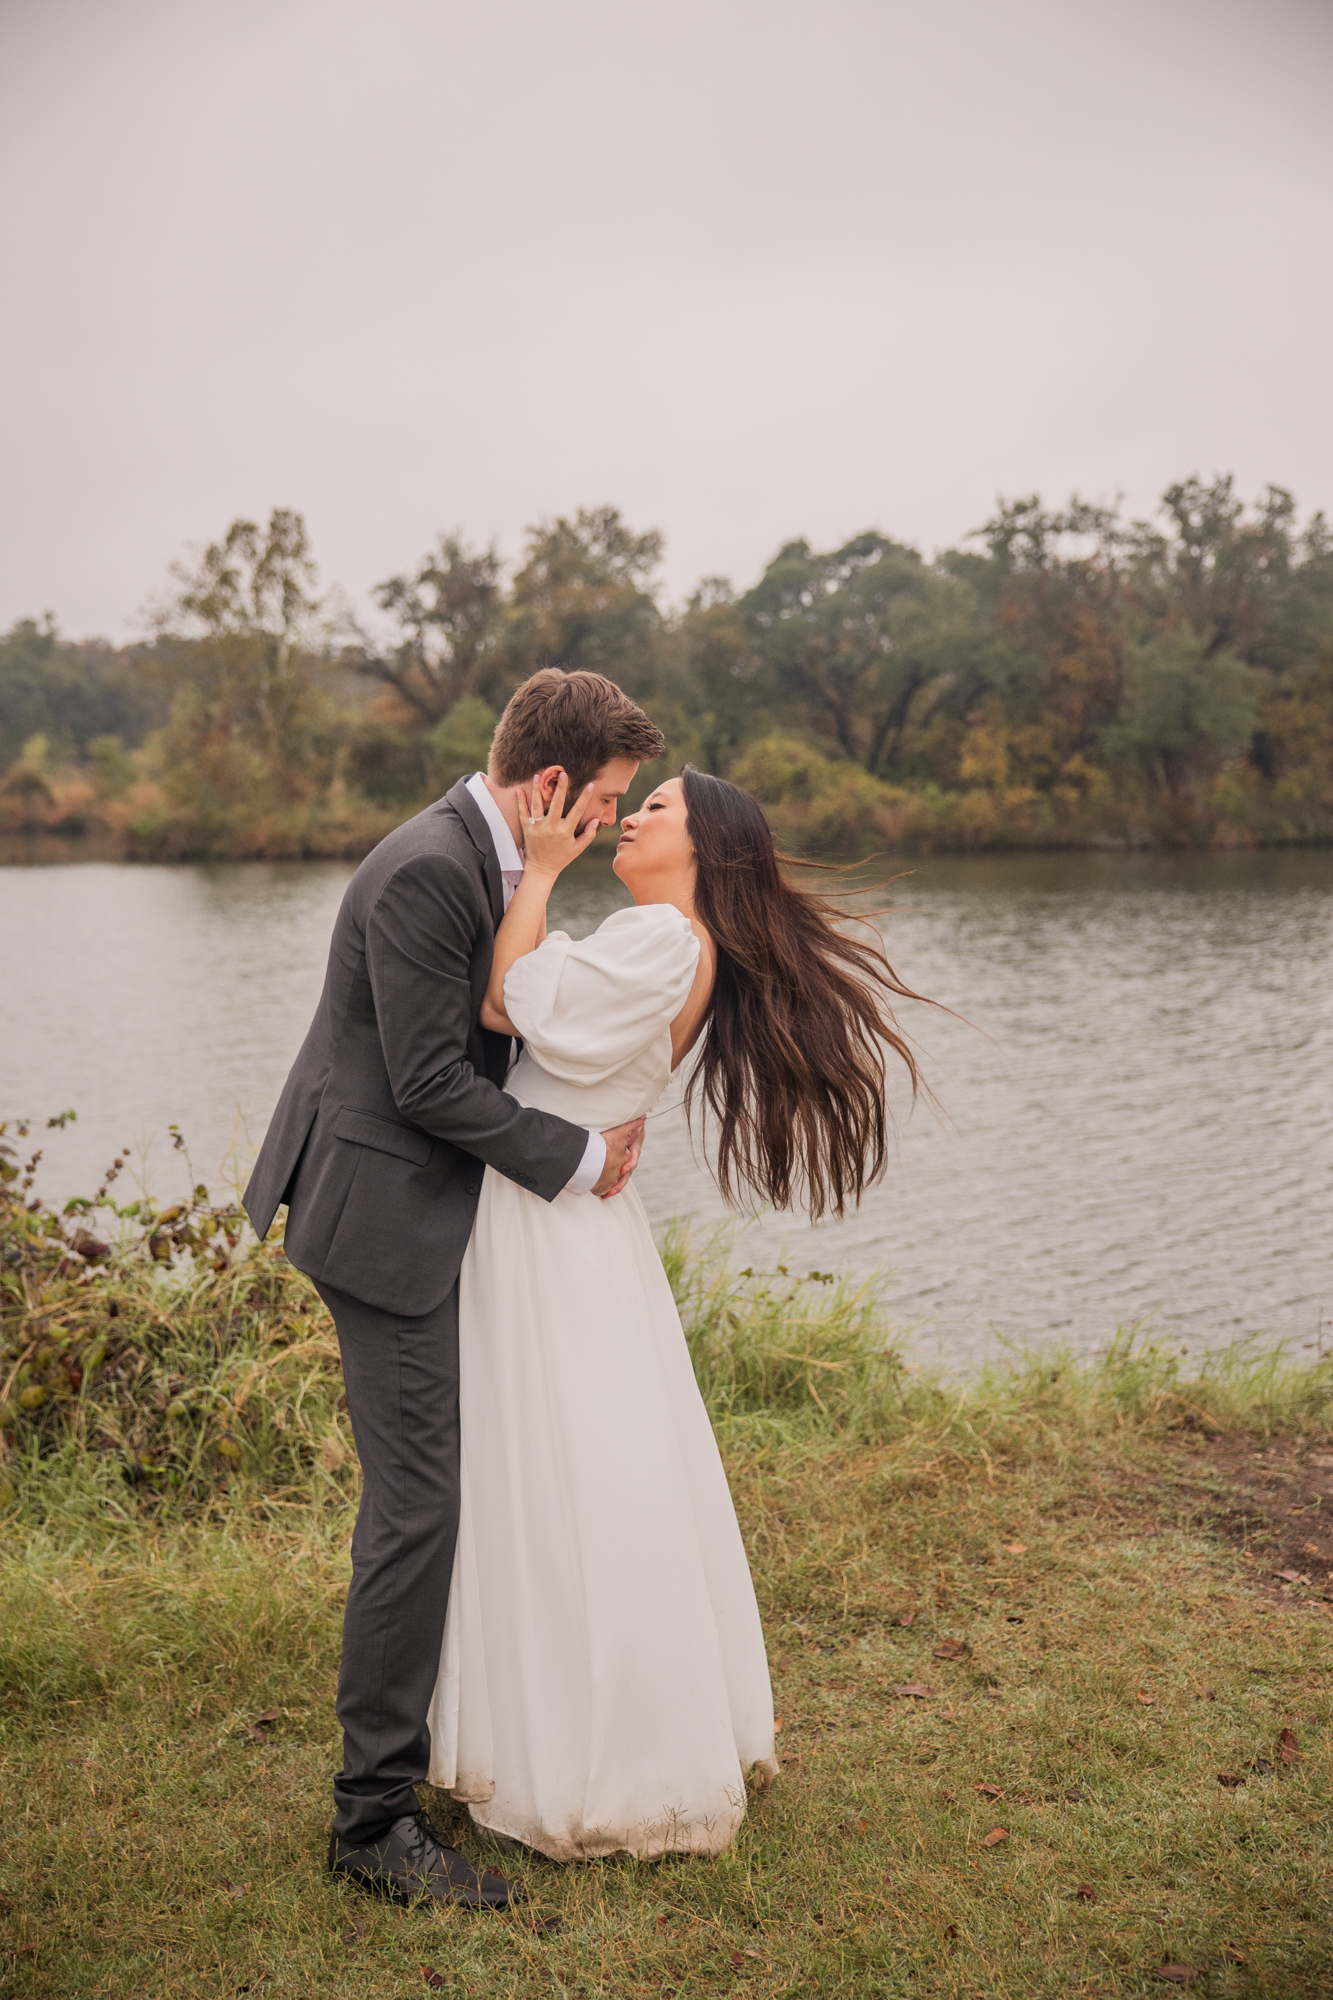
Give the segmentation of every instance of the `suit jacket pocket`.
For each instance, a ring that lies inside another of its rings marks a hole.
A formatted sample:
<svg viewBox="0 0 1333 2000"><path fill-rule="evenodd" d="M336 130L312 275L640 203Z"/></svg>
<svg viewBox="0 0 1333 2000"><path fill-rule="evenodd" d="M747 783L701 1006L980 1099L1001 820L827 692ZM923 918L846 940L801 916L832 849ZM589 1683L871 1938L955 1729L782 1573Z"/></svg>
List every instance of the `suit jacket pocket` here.
<svg viewBox="0 0 1333 2000"><path fill-rule="evenodd" d="M425 1166L431 1159L433 1142L429 1135L416 1128L404 1126L377 1115L344 1106L337 1114L333 1127L335 1136L378 1151L390 1154L418 1166Z"/></svg>

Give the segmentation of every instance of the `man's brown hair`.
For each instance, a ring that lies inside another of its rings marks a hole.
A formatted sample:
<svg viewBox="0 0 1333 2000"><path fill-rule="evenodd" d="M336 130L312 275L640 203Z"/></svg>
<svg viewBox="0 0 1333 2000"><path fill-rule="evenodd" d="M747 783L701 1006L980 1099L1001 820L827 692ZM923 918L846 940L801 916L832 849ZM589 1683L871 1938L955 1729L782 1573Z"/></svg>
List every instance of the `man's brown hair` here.
<svg viewBox="0 0 1333 2000"><path fill-rule="evenodd" d="M490 774L501 786L528 783L536 773L560 764L569 776L571 796L613 759L626 758L642 763L662 755L665 738L644 712L609 679L594 672L551 667L538 670L514 692L501 717L490 748Z"/></svg>

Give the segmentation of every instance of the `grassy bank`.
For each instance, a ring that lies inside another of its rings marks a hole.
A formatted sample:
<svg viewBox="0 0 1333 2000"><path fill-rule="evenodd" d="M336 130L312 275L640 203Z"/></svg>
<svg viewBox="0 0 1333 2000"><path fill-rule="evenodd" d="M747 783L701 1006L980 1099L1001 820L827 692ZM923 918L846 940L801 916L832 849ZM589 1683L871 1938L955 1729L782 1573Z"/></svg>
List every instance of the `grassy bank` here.
<svg viewBox="0 0 1333 2000"><path fill-rule="evenodd" d="M1326 1994L1333 1986L1328 1929L1331 1638L1324 1580L1333 1549L1314 1504L1330 1481L1333 1370L1232 1357L1185 1383L1167 1355L1125 1342L1083 1368L1051 1357L947 1389L896 1362L875 1299L813 1275L740 1273L676 1233L665 1250L754 1564L782 1718L783 1782L755 1799L736 1847L719 1861L560 1867L524 1857L530 1902L517 1920L386 1909L331 1885L320 1866L337 1745L333 1693L355 1474L331 1335L307 1283L210 1205L118 1218L29 1211L19 1173L1 1210L6 1510L0 1522L0 1892L8 1992L21 1996L225 1994L403 1996L430 1989L475 1995L1118 1995L1167 1991L1160 1967L1191 1967L1196 1991L1227 1995ZM430 1810L479 1863L514 1866L439 1795Z"/></svg>
<svg viewBox="0 0 1333 2000"><path fill-rule="evenodd" d="M1090 791L1042 790L1023 784L957 785L886 783L846 759L831 759L805 743L775 736L753 745L730 774L760 800L780 842L794 853L851 858L877 852L914 856L989 853L1105 851L1231 851L1273 847L1328 846L1333 840L1333 803L1315 778L1279 793L1253 771L1230 766L1180 797L1123 775L1114 785L1101 773ZM439 797L439 784L387 806L339 786L317 801L213 816L170 807L161 784L145 780L116 797L101 796L89 774L73 768L51 773L41 797L7 802L0 784L0 866L102 860L166 862L335 859L359 861L395 826Z"/></svg>

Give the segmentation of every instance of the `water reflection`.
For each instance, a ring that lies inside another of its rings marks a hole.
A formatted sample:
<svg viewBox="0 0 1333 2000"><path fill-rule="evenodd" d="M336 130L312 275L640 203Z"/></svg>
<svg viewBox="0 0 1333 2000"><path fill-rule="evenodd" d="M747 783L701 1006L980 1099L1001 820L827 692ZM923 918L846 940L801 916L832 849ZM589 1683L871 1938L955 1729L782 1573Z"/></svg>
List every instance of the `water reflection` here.
<svg viewBox="0 0 1333 2000"><path fill-rule="evenodd" d="M895 1304L951 1360L976 1356L999 1335L1101 1344L1116 1322L1151 1314L1191 1347L1255 1330L1312 1341L1333 1300L1333 1109L1328 1084L1333 1046L1333 855L1278 853L1234 856L1070 856L933 861L866 891L866 907L894 906L884 925L899 972L965 1018L908 1010L944 1115L900 1104L898 1149L886 1179L854 1218L816 1230L772 1215L750 1223L746 1257L786 1254L794 1266L893 1267ZM0 870L0 919L8 948L0 1001L0 1112L79 1110L78 1125L44 1139L43 1187L62 1194L90 1188L111 1153L126 1142L143 1149L155 1190L173 1190L180 1172L164 1134L173 1119L187 1132L197 1172L214 1180L251 1156L318 995L330 928L349 868L313 865L164 869L104 865ZM680 1210L719 1218L723 1205L695 1160L677 1107L656 1116L639 1184L656 1221ZM625 897L603 860L591 859L567 878L552 919L581 934Z"/></svg>

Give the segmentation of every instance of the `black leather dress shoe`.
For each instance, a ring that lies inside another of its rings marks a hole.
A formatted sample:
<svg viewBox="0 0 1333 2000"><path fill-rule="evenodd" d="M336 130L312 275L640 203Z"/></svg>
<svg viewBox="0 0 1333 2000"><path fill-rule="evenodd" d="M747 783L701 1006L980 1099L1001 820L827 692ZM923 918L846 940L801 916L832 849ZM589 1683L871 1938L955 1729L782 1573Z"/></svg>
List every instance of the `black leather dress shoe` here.
<svg viewBox="0 0 1333 2000"><path fill-rule="evenodd" d="M522 1888L498 1874L479 1875L458 1852L439 1843L421 1811L402 1816L371 1844L358 1845L331 1835L328 1858L330 1871L362 1888L406 1904L421 1898L479 1908L507 1909L522 1899Z"/></svg>

